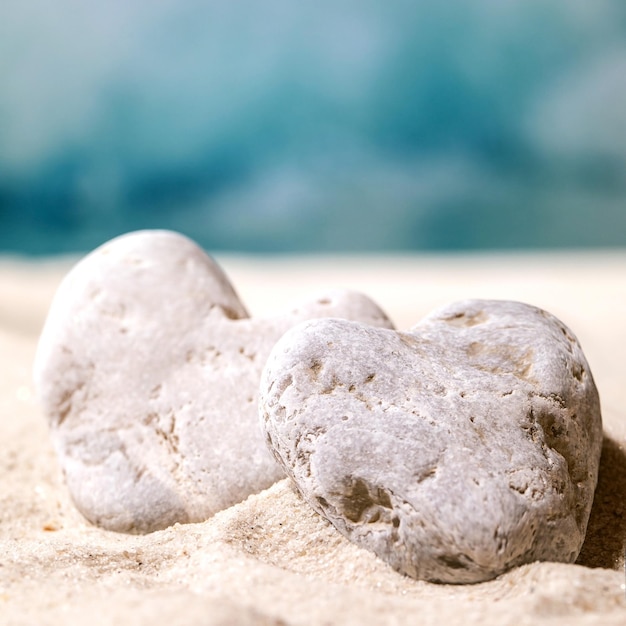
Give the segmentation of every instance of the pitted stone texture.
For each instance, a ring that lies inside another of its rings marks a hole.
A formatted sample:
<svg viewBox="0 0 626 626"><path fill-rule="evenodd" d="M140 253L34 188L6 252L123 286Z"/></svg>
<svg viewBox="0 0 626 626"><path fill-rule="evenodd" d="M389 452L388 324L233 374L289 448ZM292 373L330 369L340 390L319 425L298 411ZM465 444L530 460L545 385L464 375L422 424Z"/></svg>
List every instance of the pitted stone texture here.
<svg viewBox="0 0 626 626"><path fill-rule="evenodd" d="M358 323L339 320L318 320L304 323L289 331L274 347L262 374L259 410L269 446L310 505L358 545L370 549L408 576L439 582L461 583L485 581L516 565L537 560L574 562L583 543L597 478L602 435L599 400L593 378L577 339L557 318L537 308L517 302L475 300L456 303L433 313L408 332L369 328Z"/></svg>
<svg viewBox="0 0 626 626"><path fill-rule="evenodd" d="M88 255L69 273L56 294L38 347L35 365L36 386L67 483L77 507L93 523L118 531L147 532L178 522L199 521L267 487L284 474L267 451L257 417L258 389L262 367L275 341L289 328L306 319L324 316L346 317L381 326L391 326L383 312L364 295L341 291L327 293L277 317L250 319L223 272L199 247L183 236L165 231L144 231L117 238Z"/></svg>

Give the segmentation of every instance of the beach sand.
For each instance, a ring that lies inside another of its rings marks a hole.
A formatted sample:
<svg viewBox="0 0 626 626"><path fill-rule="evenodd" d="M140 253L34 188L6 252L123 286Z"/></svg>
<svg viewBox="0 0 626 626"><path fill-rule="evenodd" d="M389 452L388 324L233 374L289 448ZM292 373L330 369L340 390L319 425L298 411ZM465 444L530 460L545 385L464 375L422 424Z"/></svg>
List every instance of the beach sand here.
<svg viewBox="0 0 626 626"><path fill-rule="evenodd" d="M118 534L90 526L74 508L68 496L33 388L31 370L38 337L54 290L73 261L66 259L36 262L0 259L0 624L114 624L118 625L223 624L463 624L626 624L624 557L626 527L626 252L524 255L246 258L217 256L252 315L270 313L321 289L341 286L366 292L384 308L399 329L409 328L434 307L464 298L489 298L521 300L545 308L562 319L580 339L601 395L605 436L598 487L585 543L577 564L533 563L509 572L495 580L475 585L435 585L403 577L367 551L355 547L305 505L285 480L202 523L176 526L144 536Z"/></svg>

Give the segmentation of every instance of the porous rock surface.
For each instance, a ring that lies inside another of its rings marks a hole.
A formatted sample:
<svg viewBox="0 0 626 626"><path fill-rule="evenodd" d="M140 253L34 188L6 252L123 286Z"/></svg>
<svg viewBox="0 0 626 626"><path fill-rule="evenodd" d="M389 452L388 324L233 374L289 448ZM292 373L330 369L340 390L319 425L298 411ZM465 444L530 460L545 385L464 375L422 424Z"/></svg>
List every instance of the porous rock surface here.
<svg viewBox="0 0 626 626"><path fill-rule="evenodd" d="M288 329L303 320L324 316L344 317L388 328L391 324L377 305L360 293L336 291L321 295L275 317L251 319L220 267L194 243L181 235L166 231L141 231L116 238L88 255L66 276L54 299L39 342L35 363L36 388L71 495L79 510L93 523L116 531L147 532L179 522L199 521L267 487L284 475L267 450L257 418L258 387L262 368L274 342Z"/></svg>
<svg viewBox="0 0 626 626"><path fill-rule="evenodd" d="M542 310L516 301L462 301L435 311L408 332L370 328L358 323L339 320L318 320L304 323L289 331L274 347L263 372L260 395L260 414L268 445L309 504L355 543L371 550L408 576L439 582L464 583L490 579L512 567L537 560L574 562L582 545L596 485L602 437L600 404L590 370L577 339L557 318Z"/></svg>

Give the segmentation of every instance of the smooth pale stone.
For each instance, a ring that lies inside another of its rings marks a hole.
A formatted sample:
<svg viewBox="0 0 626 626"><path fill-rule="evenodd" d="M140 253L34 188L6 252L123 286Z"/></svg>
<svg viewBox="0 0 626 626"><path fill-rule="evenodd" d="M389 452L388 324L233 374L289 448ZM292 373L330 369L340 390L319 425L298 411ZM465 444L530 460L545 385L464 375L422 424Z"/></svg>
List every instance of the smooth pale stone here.
<svg viewBox="0 0 626 626"><path fill-rule="evenodd" d="M289 328L306 319L324 316L344 317L389 328L390 322L378 306L362 294L340 291L326 293L276 317L250 319L222 270L196 244L179 234L166 231L141 231L112 240L83 259L67 276L55 296L38 347L35 363L36 387L71 495L80 511L93 523L116 531L147 532L179 522L199 521L267 487L284 475L267 450L257 418L258 387L262 368L274 342Z"/></svg>
<svg viewBox="0 0 626 626"><path fill-rule="evenodd" d="M599 398L588 364L574 335L557 318L535 307L516 302L475 300L455 303L433 313L408 332L379 329L344 320L318 320L304 323L287 332L273 348L261 380L260 413L268 445L309 504L356 544L369 549L408 576L439 582L463 583L487 580L514 566L538 560L574 562L583 543L597 479L602 436Z"/></svg>

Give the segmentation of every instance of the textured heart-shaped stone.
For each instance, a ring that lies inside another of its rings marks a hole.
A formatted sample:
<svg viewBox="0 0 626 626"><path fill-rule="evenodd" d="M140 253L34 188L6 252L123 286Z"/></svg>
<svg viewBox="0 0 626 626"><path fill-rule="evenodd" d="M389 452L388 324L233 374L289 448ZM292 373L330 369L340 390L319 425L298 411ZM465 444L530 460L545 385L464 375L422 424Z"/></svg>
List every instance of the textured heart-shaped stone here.
<svg viewBox="0 0 626 626"><path fill-rule="evenodd" d="M558 319L539 309L522 303L499 301L465 301L436 311L407 333L373 328L344 320L319 320L303 323L285 334L271 352L261 381L260 412L268 444L309 504L357 544L374 551L396 569L416 578L455 583L487 580L516 565L537 560L575 561L583 542L597 478L602 434L600 406L593 378L578 341Z"/></svg>
<svg viewBox="0 0 626 626"><path fill-rule="evenodd" d="M117 238L88 255L68 274L55 296L39 344L35 362L35 383L71 494L79 510L93 523L118 531L147 532L178 522L200 521L268 486L284 475L267 450L257 418L257 397L261 370L274 342L289 328L306 319L324 316L344 317L382 326L391 326L383 312L364 295L344 291L330 292L276 317L251 319L218 265L188 238L167 231L142 231Z"/></svg>

